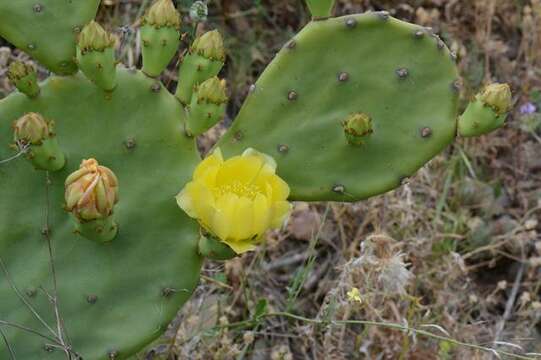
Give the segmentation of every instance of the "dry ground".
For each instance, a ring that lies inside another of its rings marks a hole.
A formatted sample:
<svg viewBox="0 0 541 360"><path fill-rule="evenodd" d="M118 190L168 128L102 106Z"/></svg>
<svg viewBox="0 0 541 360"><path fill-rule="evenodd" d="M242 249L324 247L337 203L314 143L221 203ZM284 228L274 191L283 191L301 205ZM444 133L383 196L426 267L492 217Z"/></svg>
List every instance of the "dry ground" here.
<svg viewBox="0 0 541 360"><path fill-rule="evenodd" d="M409 183L386 195L356 204L298 204L286 229L271 233L261 250L226 263L206 262L200 287L171 326L167 334L138 357L144 359L490 359L497 355L417 333L376 326L343 323L352 320L391 322L474 344L480 344L519 354L541 353L541 115L532 110L541 109L541 0L411 0L407 1L341 0L334 11L337 15L370 10L388 10L398 18L433 27L458 55L467 99L487 81L509 82L513 87L516 105L506 127L491 135L471 140L460 140L422 169ZM223 74L229 81L232 100L227 114L233 119L249 88L278 49L309 20L301 0L209 1L210 17L198 30L217 28L225 35L229 61ZM120 35L124 25L125 42L134 41L130 29L148 0L103 0L99 19ZM22 54L0 47L0 68ZM121 53L124 63L136 64L139 54L126 45ZM206 149L227 124L227 120L200 143ZM173 86L177 75L172 71L164 75L164 82ZM359 288L360 298L356 300L346 294L353 288ZM0 84L0 97L11 90L6 82ZM303 318L268 315L277 312L286 312ZM186 10L192 1L181 0L178 5Z"/></svg>

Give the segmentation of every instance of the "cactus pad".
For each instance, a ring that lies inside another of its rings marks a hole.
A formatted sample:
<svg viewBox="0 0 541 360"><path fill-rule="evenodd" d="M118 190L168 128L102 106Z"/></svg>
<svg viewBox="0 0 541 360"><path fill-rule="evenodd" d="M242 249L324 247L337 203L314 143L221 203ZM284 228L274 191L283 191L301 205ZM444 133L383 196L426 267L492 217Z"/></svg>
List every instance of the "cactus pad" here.
<svg viewBox="0 0 541 360"><path fill-rule="evenodd" d="M7 145L13 142L12 122L28 111L38 112L55 121L57 138L67 158L67 165L61 171L48 173L34 169L31 163L22 158L0 166L0 255L14 282L28 301L52 328L56 328L53 307L44 291L53 294L47 242L48 235L54 248L58 288L59 309L74 350L86 359L106 359L110 353L119 355L114 359L123 358L138 350L162 333L182 303L189 297L198 281L201 259L197 254L198 226L179 209L174 198L179 189L190 177L195 165L199 160L193 141L183 135L184 111L178 101L155 81L138 72L132 72L118 68L118 86L113 93L105 93L80 74L72 77L52 77L42 87L39 97L32 99L17 93L0 102L0 160L8 157L14 153ZM73 232L76 227L74 221L64 209L64 181L69 174L77 169L82 158L94 157L115 171L120 183L120 200L115 209L114 216L120 227L118 236L109 244L100 244L86 239ZM45 333L45 329L17 297L0 271L0 312L2 319ZM49 354L44 347L47 341L18 329L2 327L20 359L65 359L63 351L55 350Z"/></svg>
<svg viewBox="0 0 541 360"><path fill-rule="evenodd" d="M369 13L311 22L283 48L259 79L232 126L219 145L227 157L249 147L274 156L278 164L278 173L291 187L291 198L295 200L317 200L355 201L383 193L396 187L454 140L456 132L458 90L455 83L458 77L456 66L449 51L441 41L423 28L391 18L387 13ZM365 113L371 118L373 131L362 145L353 145L347 142L342 123L354 113Z"/></svg>
<svg viewBox="0 0 541 360"><path fill-rule="evenodd" d="M67 0L2 0L0 4L0 36L4 38L26 52L53 72L60 74L72 74L78 69L73 60L75 56L75 43L77 35L84 25L95 17L100 0L85 0L81 1Z"/></svg>

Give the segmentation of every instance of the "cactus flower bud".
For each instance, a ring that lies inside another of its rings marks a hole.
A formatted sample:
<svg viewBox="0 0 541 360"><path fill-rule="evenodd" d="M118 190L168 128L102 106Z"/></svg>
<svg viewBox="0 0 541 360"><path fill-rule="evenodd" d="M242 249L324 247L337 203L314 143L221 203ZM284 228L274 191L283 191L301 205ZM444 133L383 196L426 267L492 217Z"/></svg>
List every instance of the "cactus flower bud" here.
<svg viewBox="0 0 541 360"><path fill-rule="evenodd" d="M157 28L166 27L173 27L178 30L181 25L181 20L180 15L176 9L175 6L171 0L157 0L150 8L143 18L143 25L147 24L153 26Z"/></svg>
<svg viewBox="0 0 541 360"><path fill-rule="evenodd" d="M197 22L203 22L207 20L208 12L208 6L202 1L195 1L190 8L189 14L192 21Z"/></svg>
<svg viewBox="0 0 541 360"><path fill-rule="evenodd" d="M207 80L197 87L196 94L198 102L210 102L216 104L221 104L227 102L228 98L226 92L226 82L224 79L220 80L217 76Z"/></svg>
<svg viewBox="0 0 541 360"><path fill-rule="evenodd" d="M206 131L217 123L222 120L225 114L226 106L228 99L226 92L226 84L225 80L221 80L216 76L205 81L195 89L189 109L188 126L188 130L194 135L199 135Z"/></svg>
<svg viewBox="0 0 541 360"><path fill-rule="evenodd" d="M180 33L181 19L179 14L171 0L157 0L146 13L142 20L142 25L140 30L143 60L143 66L142 71L147 75L151 77L157 77L165 69L177 52L180 41Z"/></svg>
<svg viewBox="0 0 541 360"><path fill-rule="evenodd" d="M509 85L505 84L491 84L486 87L483 92L477 95L474 101L470 103L463 114L459 117L458 126L458 134L463 137L470 137L479 136L490 132L503 126L507 117L507 113L511 110L512 104L512 94Z"/></svg>
<svg viewBox="0 0 541 360"><path fill-rule="evenodd" d="M30 74L35 72L35 70L33 66L20 61L16 61L12 63L11 63L8 70L8 78L14 83L22 79Z"/></svg>
<svg viewBox="0 0 541 360"><path fill-rule="evenodd" d="M281 179L276 173L276 163L273 158L265 154L260 153L253 149L248 149L240 156L236 156L224 160L220 150L216 149L213 153L200 163L194 172L192 181L187 184L177 196L177 203L190 217L197 219L202 227L231 248L235 253L239 254L255 249L268 229L281 227L291 210L291 204L287 201L290 191L288 184ZM204 248L214 249L217 247L206 244Z"/></svg>
<svg viewBox="0 0 541 360"><path fill-rule="evenodd" d="M103 51L108 48L113 48L116 42L115 37L103 29L103 27L93 20L84 27L79 35L78 40L78 44L79 48L83 54L90 51Z"/></svg>
<svg viewBox="0 0 541 360"><path fill-rule="evenodd" d="M19 144L22 143L29 146L29 150L27 153L27 157L37 169L56 171L62 169L65 164L65 157L58 144L54 131L54 122L46 120L41 114L35 113L28 113L23 116L13 123L14 141Z"/></svg>
<svg viewBox="0 0 541 360"><path fill-rule="evenodd" d="M118 181L115 175L109 168L99 165L95 159L82 160L79 170L69 175L65 182L65 191L66 209L72 212L77 219L81 221L90 221L109 217L113 211L113 207L118 201Z"/></svg>
<svg viewBox="0 0 541 360"><path fill-rule="evenodd" d="M28 113L16 121L13 126L14 128L15 141L21 141L27 144L37 145L42 143L42 142L50 137L50 131L48 122L41 115L37 113Z"/></svg>
<svg viewBox="0 0 541 360"><path fill-rule="evenodd" d="M214 30L206 33L196 38L191 47L189 52L183 59L179 71L179 80L175 95L184 105L189 105L192 98L193 91L196 86L213 77L217 76L224 64L225 58L225 51L222 37L218 31Z"/></svg>
<svg viewBox="0 0 541 360"><path fill-rule="evenodd" d="M223 62L225 61L225 51L224 46L223 39L221 35L217 30L213 30L205 33L195 39L190 50L194 53L196 53L208 59L217 60Z"/></svg>
<svg viewBox="0 0 541 360"><path fill-rule="evenodd" d="M35 68L32 65L24 63L20 61L12 62L9 67L7 75L12 84L21 92L25 94L30 97L34 97L38 95L40 91L39 87L37 83L37 76Z"/></svg>
<svg viewBox="0 0 541 360"><path fill-rule="evenodd" d="M79 67L86 77L94 83L100 88L107 91L112 91L116 85L116 64L114 51L114 47L116 40L114 36L106 32L98 23L92 21L84 27L79 36L77 50L77 60Z"/></svg>
<svg viewBox="0 0 541 360"><path fill-rule="evenodd" d="M496 84L489 84L478 97L480 101L481 101L488 106L492 107L495 112L499 115L507 114L511 109L512 103L512 94L510 88L508 84Z"/></svg>
<svg viewBox="0 0 541 360"><path fill-rule="evenodd" d="M365 140L373 133L372 121L370 117L366 114L362 113L356 113L350 115L347 119L342 122L342 124L347 141L352 145L360 145L364 144Z"/></svg>

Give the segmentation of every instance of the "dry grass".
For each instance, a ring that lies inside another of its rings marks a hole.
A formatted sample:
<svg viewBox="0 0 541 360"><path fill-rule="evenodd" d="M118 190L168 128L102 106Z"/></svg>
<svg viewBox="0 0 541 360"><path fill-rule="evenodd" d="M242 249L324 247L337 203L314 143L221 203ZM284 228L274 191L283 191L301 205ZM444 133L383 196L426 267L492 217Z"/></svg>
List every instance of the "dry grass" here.
<svg viewBox="0 0 541 360"><path fill-rule="evenodd" d="M541 0L413 0L407 1L341 0L336 9L336 15L383 8L399 18L433 27L458 55L468 99L487 80L512 83L517 105L505 128L480 139L460 140L422 169L409 183L386 195L356 204L297 204L291 220L283 231L270 233L262 250L225 263L206 262L202 283L163 338L139 358L158 359L495 359L493 354L394 329L333 322L357 319L398 323L464 341L519 353L541 353L541 150L541 114L521 114L520 107L528 103L541 108ZM224 74L231 86L230 118L234 118L249 88L280 47L308 20L303 4L298 0L244 1L211 1L209 21L199 28L218 28L226 35L229 58ZM124 1L106 0L99 17L121 36L120 25L132 25L144 0ZM127 46L120 52L125 63L136 66L139 53ZM284 311L321 321L317 323L264 314ZM13 58L25 56L0 48L0 69ZM206 149L223 129L217 128L201 144ZM352 287L360 289L360 302L347 296ZM172 71L164 75L164 83L174 85L176 74ZM0 83L0 91L9 92L7 81ZM128 34L121 42L129 43L135 36ZM183 8L191 1L180 1Z"/></svg>

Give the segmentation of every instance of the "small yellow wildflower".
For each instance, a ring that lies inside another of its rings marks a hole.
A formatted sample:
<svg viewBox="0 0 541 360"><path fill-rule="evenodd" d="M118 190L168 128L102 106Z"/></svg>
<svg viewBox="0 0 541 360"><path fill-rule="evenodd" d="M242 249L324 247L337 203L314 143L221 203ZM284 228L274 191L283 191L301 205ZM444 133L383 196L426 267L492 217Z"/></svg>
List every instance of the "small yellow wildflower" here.
<svg viewBox="0 0 541 360"><path fill-rule="evenodd" d="M249 148L240 156L235 156L224 161L222 154L219 148L198 165L194 172L192 181L188 183L176 197L178 205L191 217L197 219L202 227L228 245L238 254L253 250L265 232L271 228L277 228L281 226L291 210L291 204L287 201L290 191L289 186L279 177L275 173L277 165L273 158Z"/></svg>
<svg viewBox="0 0 541 360"><path fill-rule="evenodd" d="M347 293L348 300L352 302L357 302L362 303L362 301L360 291L358 288L354 287Z"/></svg>

